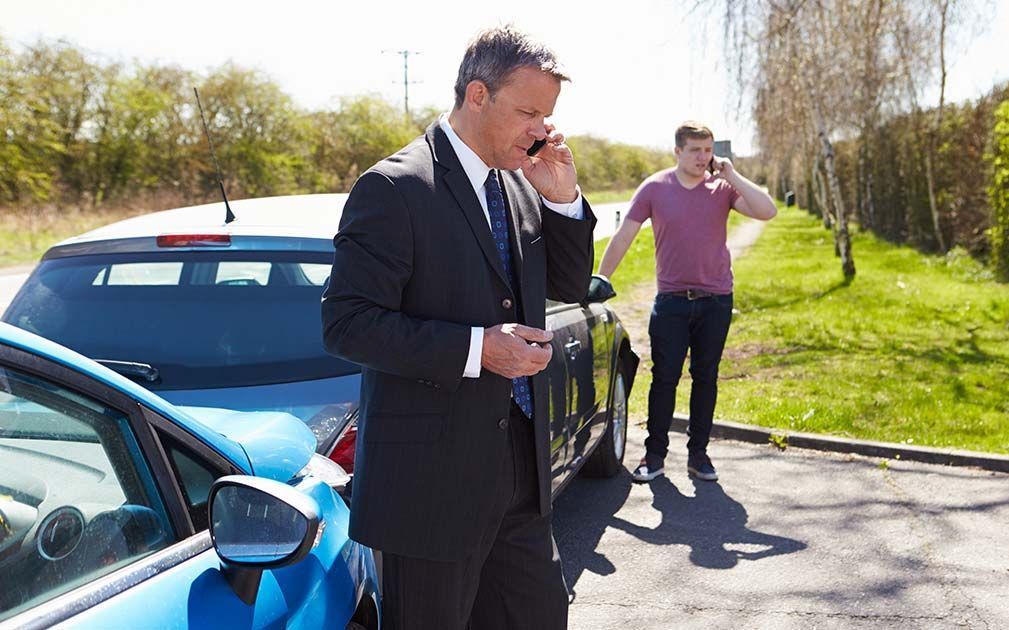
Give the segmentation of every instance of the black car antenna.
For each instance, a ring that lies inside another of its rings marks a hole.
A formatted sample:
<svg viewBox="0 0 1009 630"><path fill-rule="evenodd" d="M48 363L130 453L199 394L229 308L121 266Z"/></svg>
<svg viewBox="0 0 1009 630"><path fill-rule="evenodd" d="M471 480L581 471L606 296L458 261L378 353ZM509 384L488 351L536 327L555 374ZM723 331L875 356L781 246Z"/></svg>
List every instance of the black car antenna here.
<svg viewBox="0 0 1009 630"><path fill-rule="evenodd" d="M230 207L224 186L222 173L216 157L213 145L205 117L197 88L194 86L194 93L196 97L201 119L207 140L209 148L215 167L218 178L219 187L223 198L226 210L226 217L225 224L233 222L236 218Z"/></svg>

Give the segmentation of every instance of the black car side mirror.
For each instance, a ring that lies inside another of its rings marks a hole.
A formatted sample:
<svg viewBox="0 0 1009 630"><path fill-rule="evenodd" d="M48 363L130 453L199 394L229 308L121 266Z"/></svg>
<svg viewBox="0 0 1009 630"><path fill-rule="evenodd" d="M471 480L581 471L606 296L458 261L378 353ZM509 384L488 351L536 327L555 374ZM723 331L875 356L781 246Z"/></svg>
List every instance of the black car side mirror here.
<svg viewBox="0 0 1009 630"><path fill-rule="evenodd" d="M617 294L609 280L603 276L594 274L591 278L589 288L585 299L585 303L602 303L616 296Z"/></svg>

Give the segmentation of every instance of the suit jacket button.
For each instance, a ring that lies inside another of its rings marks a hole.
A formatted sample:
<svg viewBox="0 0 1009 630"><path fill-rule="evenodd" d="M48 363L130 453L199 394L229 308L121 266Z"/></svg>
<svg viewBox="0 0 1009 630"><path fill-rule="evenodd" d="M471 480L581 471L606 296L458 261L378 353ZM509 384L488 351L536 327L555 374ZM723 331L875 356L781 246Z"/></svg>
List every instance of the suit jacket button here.
<svg viewBox="0 0 1009 630"><path fill-rule="evenodd" d="M513 305L513 301L509 298L504 298L501 303L502 307L507 310L507 309L511 309Z"/></svg>
<svg viewBox="0 0 1009 630"><path fill-rule="evenodd" d="M508 426L508 418L501 418L498 422L498 427L502 430L506 430Z"/></svg>

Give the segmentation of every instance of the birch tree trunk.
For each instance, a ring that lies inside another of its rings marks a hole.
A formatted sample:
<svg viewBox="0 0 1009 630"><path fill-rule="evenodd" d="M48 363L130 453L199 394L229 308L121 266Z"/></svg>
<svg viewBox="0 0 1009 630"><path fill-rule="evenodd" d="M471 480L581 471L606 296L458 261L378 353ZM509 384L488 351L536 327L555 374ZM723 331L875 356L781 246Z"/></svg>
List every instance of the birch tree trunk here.
<svg viewBox="0 0 1009 630"><path fill-rule="evenodd" d="M833 146L829 139L821 108L815 98L811 98L817 132L821 147L821 154L827 175L828 187L835 210L836 229L834 230L836 250L841 257L842 271L846 279L853 278L856 273L846 215L840 186L835 167L835 155Z"/></svg>
<svg viewBox="0 0 1009 630"><path fill-rule="evenodd" d="M936 149L936 138L943 114L945 89L947 74L945 59L945 42L950 6L950 0L938 0L937 6L940 16L939 41L940 75L940 92L938 109L927 133L927 148L925 158L926 175L930 210L935 238L940 252L945 253L948 249L941 227L939 212L936 196L933 169L933 159Z"/></svg>
<svg viewBox="0 0 1009 630"><path fill-rule="evenodd" d="M928 146L925 156L925 161L926 178L930 211L934 235L940 252L945 253L948 249L941 229L939 212L936 198L935 185L932 164L932 155L934 151L934 145L933 134L929 132Z"/></svg>
<svg viewBox="0 0 1009 630"><path fill-rule="evenodd" d="M835 222L833 216L833 210L830 204L829 196L820 163L818 155L812 167L811 175L813 183L813 189L817 205L820 209L824 228L834 232Z"/></svg>

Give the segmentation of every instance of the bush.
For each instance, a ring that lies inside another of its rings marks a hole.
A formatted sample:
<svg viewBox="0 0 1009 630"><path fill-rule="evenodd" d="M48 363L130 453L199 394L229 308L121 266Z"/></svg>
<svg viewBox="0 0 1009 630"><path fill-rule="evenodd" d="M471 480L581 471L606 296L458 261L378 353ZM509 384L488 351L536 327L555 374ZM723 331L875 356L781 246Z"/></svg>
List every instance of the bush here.
<svg viewBox="0 0 1009 630"><path fill-rule="evenodd" d="M153 209L218 200L217 174L195 106L193 86L198 86L224 180L230 198L317 192L348 192L359 174L413 140L440 112L428 107L405 116L401 109L374 94L343 98L335 106L311 111L299 107L268 74L228 63L202 74L171 66L110 63L68 43L40 41L16 53L0 39L0 217L10 209L30 213L49 211L59 214L73 208L120 208ZM569 139L577 160L583 190L633 189L648 175L675 162L671 153L584 136Z"/></svg>
<svg viewBox="0 0 1009 630"><path fill-rule="evenodd" d="M992 215L992 225L988 232L991 249L991 264L998 279L1004 282L1009 281L1009 98L1000 104L995 112L995 121L990 149L987 156L992 168L992 179L988 191Z"/></svg>

